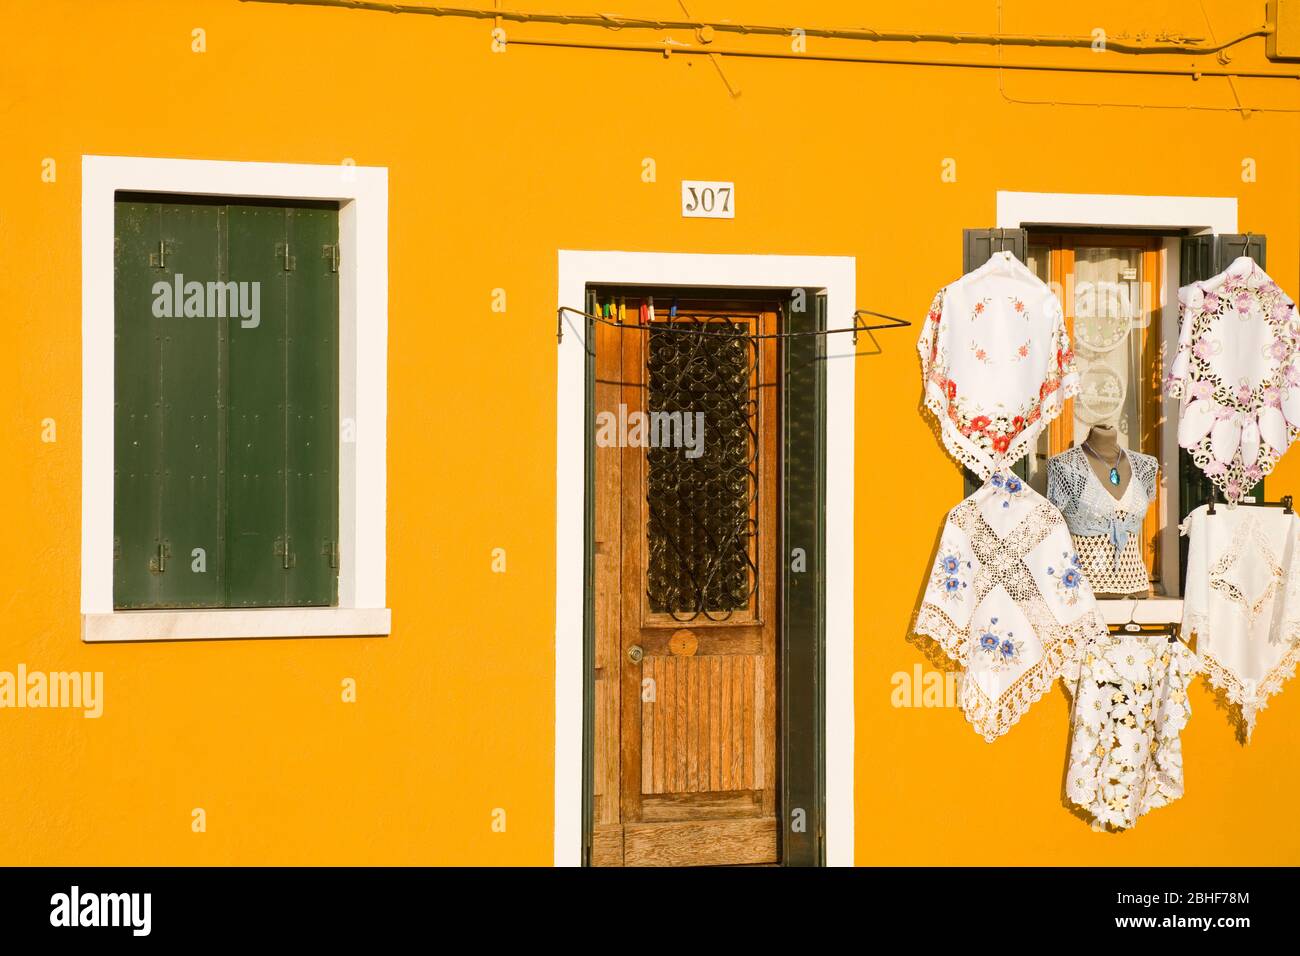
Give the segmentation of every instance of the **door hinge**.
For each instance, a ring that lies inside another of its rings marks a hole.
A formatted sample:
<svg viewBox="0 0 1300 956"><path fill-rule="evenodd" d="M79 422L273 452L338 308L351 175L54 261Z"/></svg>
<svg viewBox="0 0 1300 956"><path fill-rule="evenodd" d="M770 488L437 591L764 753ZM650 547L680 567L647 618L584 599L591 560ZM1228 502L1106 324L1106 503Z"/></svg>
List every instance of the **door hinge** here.
<svg viewBox="0 0 1300 956"><path fill-rule="evenodd" d="M333 273L339 273L340 254L339 243L325 244L322 247L322 258L330 261L330 271Z"/></svg>
<svg viewBox="0 0 1300 956"><path fill-rule="evenodd" d="M294 271L296 267L296 257L290 254L290 245L287 241L275 244L275 253L276 257L281 259L282 270L286 272Z"/></svg>
<svg viewBox="0 0 1300 956"><path fill-rule="evenodd" d="M329 567L336 569L339 567L340 554L338 541L327 541L323 543L321 554L329 558Z"/></svg>
<svg viewBox="0 0 1300 956"><path fill-rule="evenodd" d="M167 244L164 240L160 240L158 244L158 251L149 254L150 267L166 270L166 258L169 251Z"/></svg>
<svg viewBox="0 0 1300 956"><path fill-rule="evenodd" d="M275 538L273 547L273 553L282 559L282 567L287 570L296 566L296 555L291 551L289 538L287 536Z"/></svg>
<svg viewBox="0 0 1300 956"><path fill-rule="evenodd" d="M151 573L160 574L166 572L166 562L170 556L170 545L165 541L160 541L157 546L156 556L150 559L149 564L149 569Z"/></svg>

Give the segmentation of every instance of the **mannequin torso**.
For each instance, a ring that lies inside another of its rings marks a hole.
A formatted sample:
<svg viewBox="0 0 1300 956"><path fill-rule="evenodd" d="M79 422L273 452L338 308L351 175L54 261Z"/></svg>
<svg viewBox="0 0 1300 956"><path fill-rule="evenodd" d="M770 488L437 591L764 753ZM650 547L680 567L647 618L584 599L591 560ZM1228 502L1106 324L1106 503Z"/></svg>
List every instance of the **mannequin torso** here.
<svg viewBox="0 0 1300 956"><path fill-rule="evenodd" d="M1093 471L1101 483L1116 500L1122 498L1132 478L1132 469L1131 464L1118 443L1117 431L1113 426L1103 425L1093 425L1082 445L1084 452ZM1112 467L1117 470L1120 478L1119 484L1113 484L1110 476Z"/></svg>

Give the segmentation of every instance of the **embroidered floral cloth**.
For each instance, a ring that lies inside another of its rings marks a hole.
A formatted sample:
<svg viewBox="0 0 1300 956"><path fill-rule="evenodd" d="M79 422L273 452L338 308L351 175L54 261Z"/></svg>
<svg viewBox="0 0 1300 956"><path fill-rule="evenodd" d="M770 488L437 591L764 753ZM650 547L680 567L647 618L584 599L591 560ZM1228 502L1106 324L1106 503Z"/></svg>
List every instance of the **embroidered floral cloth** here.
<svg viewBox="0 0 1300 956"><path fill-rule="evenodd" d="M1065 399L1078 393L1078 378L1059 302L1045 283L1010 253L996 253L984 264L941 290L933 301L918 342L923 374L924 402L939 422L942 441L950 453L984 479L1007 468L1030 451L1043 427L1058 415Z"/></svg>
<svg viewBox="0 0 1300 956"><path fill-rule="evenodd" d="M1088 638L1106 633L1091 590L1079 567L1065 520L1051 504L1016 477L998 473L949 512L914 630L935 639L948 655L966 667L959 688L959 703L975 730L990 742L1006 732L1050 687Z"/></svg>
<svg viewBox="0 0 1300 956"><path fill-rule="evenodd" d="M1219 507L1212 516L1204 505L1191 513L1179 530L1190 537L1182 624L1184 635L1195 633L1197 652L1210 683L1226 692L1229 701L1240 706L1248 740L1253 731L1257 714L1294 674L1300 655L1300 568L1296 566L1297 546L1300 541L1300 517L1273 508Z"/></svg>
<svg viewBox="0 0 1300 956"><path fill-rule="evenodd" d="M1199 666L1196 656L1180 641L1170 642L1166 636L1121 633L1098 638L1086 647L1079 665L1079 677L1073 688L1071 742L1066 784L1067 797L1093 817L1096 827L1130 828L1141 815L1181 797L1184 789L1180 733L1191 714L1186 688Z"/></svg>
<svg viewBox="0 0 1300 956"><path fill-rule="evenodd" d="M1295 304L1260 267L1250 259L1242 256L1217 277L1180 288L1180 340L1167 384L1168 395L1182 399L1177 441L1231 502L1236 502L1270 471L1300 431L1300 326Z"/></svg>

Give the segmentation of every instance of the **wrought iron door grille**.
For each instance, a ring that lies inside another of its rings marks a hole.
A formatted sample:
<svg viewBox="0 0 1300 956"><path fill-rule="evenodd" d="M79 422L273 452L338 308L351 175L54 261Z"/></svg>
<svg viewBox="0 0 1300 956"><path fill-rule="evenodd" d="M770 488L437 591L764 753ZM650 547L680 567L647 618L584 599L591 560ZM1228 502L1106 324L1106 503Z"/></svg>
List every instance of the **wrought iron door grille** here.
<svg viewBox="0 0 1300 956"><path fill-rule="evenodd" d="M686 416L704 415L699 457L690 457L684 447L647 448L647 596L650 610L684 622L696 619L724 620L750 607L759 579L756 563L758 459L757 373L760 353L749 324L724 316L696 315L656 324L647 334L647 412ZM711 335L688 335L673 330L699 330L706 322Z"/></svg>

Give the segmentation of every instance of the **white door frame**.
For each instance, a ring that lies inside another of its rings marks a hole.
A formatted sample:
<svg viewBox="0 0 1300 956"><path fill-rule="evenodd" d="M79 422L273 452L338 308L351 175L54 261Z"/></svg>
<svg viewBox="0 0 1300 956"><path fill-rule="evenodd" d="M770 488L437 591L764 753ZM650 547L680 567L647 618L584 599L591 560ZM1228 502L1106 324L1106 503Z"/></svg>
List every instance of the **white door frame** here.
<svg viewBox="0 0 1300 956"><path fill-rule="evenodd" d="M557 360L556 704L554 858L555 865L581 865L583 785L583 673L585 457L585 323L567 318ZM830 336L826 348L826 649L825 674L826 857L828 865L854 864L854 451L855 351L845 336ZM825 289L830 327L850 326L856 300L854 257L657 253L560 250L558 254L558 306L585 308L587 283L781 289Z"/></svg>

